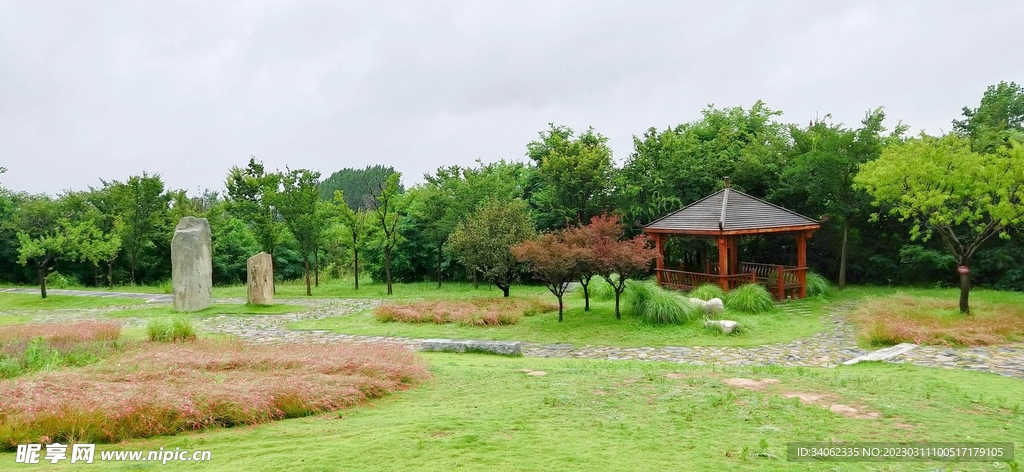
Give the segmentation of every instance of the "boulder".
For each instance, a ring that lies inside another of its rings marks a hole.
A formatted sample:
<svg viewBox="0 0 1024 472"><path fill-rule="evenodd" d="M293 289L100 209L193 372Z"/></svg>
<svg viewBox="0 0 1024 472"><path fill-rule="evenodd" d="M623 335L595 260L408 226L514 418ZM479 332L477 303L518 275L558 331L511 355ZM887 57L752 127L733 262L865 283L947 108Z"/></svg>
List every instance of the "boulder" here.
<svg viewBox="0 0 1024 472"><path fill-rule="evenodd" d="M247 303L253 305L265 305L269 306L274 304L274 285L272 257L263 251L247 259Z"/></svg>
<svg viewBox="0 0 1024 472"><path fill-rule="evenodd" d="M480 352L511 356L522 356L521 342L501 341L459 340L445 339L427 339L422 342L421 347L423 351L469 352Z"/></svg>
<svg viewBox="0 0 1024 472"><path fill-rule="evenodd" d="M729 320L706 320L705 323L705 327L717 329L726 334L733 334L739 327L738 322Z"/></svg>
<svg viewBox="0 0 1024 472"><path fill-rule="evenodd" d="M705 301L699 298L692 298L692 297L687 300L692 304L698 306L703 307Z"/></svg>
<svg viewBox="0 0 1024 472"><path fill-rule="evenodd" d="M714 298L702 303L702 307L706 314L716 314L724 312L724 304L722 300L718 298Z"/></svg>
<svg viewBox="0 0 1024 472"><path fill-rule="evenodd" d="M176 225L171 244L173 306L176 311L189 312L201 310L210 307L212 300L212 246L210 226L206 218L184 217Z"/></svg>

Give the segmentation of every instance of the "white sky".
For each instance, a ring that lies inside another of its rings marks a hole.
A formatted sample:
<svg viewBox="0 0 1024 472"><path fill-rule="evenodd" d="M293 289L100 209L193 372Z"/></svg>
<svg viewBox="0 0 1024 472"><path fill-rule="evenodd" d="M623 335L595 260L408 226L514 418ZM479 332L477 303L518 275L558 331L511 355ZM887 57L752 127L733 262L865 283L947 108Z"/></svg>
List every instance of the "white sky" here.
<svg viewBox="0 0 1024 472"><path fill-rule="evenodd" d="M525 145L552 121L581 130L591 125L607 136L619 162L632 151L632 136L696 119L707 104L749 107L757 98L785 114L782 119L801 124L830 112L837 122L856 125L868 109L884 105L890 118L933 133L948 131L964 105L977 106L985 87L1001 80L1024 82L1024 1L955 2L644 2L550 1L528 2L222 2L0 1L0 165L8 168L0 184L15 190L55 193L147 171L161 174L172 188L222 188L227 169L255 155L271 167L314 168L327 175L341 168L384 163L404 173L407 186L439 166L524 157Z"/></svg>

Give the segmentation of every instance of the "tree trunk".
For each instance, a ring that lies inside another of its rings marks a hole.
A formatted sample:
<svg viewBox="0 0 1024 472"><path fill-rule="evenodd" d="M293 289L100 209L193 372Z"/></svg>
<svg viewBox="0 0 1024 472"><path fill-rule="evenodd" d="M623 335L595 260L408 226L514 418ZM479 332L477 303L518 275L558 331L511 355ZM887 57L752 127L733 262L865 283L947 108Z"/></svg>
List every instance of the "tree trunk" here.
<svg viewBox="0 0 1024 472"><path fill-rule="evenodd" d="M970 315L969 300L969 294L971 287L970 273L959 273L961 291L959 303L960 312L966 315ZM966 267L966 264L962 265Z"/></svg>
<svg viewBox="0 0 1024 472"><path fill-rule="evenodd" d="M844 218L841 251L840 267L839 269L838 284L839 290L845 290L846 282L847 255L848 249L848 241L849 223L848 218Z"/></svg>
<svg viewBox="0 0 1024 472"><path fill-rule="evenodd" d="M615 294L615 315L617 320L621 320L620 309L620 292L616 291Z"/></svg>
<svg viewBox="0 0 1024 472"><path fill-rule="evenodd" d="M40 283L41 295L42 299L47 299L47 294L45 276L45 264L40 266L38 270L38 274Z"/></svg>
<svg viewBox="0 0 1024 472"><path fill-rule="evenodd" d="M354 250L354 268L355 286L355 290L359 290L359 265L358 250Z"/></svg>
<svg viewBox="0 0 1024 472"><path fill-rule="evenodd" d="M319 275L320 267L319 262L318 251L314 251L314 264L315 286L319 288Z"/></svg>
<svg viewBox="0 0 1024 472"><path fill-rule="evenodd" d="M563 320L563 303L562 296L558 296L559 307L558 318L558 322L562 322Z"/></svg>
<svg viewBox="0 0 1024 472"><path fill-rule="evenodd" d="M306 295L311 297L310 275L310 271L308 259L308 256L305 256L304 259L305 283L306 281Z"/></svg>
<svg viewBox="0 0 1024 472"><path fill-rule="evenodd" d="M391 263L391 247L386 245L385 248L385 270L387 290L387 295L392 295Z"/></svg>
<svg viewBox="0 0 1024 472"><path fill-rule="evenodd" d="M113 288L112 277L112 267L113 263L112 261L108 261L108 268L107 275L108 287L112 289Z"/></svg>
<svg viewBox="0 0 1024 472"><path fill-rule="evenodd" d="M437 248L437 287L441 289L442 276L441 272L442 256L442 245L438 243Z"/></svg>
<svg viewBox="0 0 1024 472"><path fill-rule="evenodd" d="M585 307L584 311L589 312L590 305L589 304L589 292L588 288L590 280L588 279L581 278L580 281L584 293L585 301Z"/></svg>
<svg viewBox="0 0 1024 472"><path fill-rule="evenodd" d="M473 273L473 287L474 289L478 289L479 285L478 284L478 277L477 272L474 268Z"/></svg>
<svg viewBox="0 0 1024 472"><path fill-rule="evenodd" d="M503 285L498 285L499 287L503 292L503 297L508 299L509 295L510 285L506 285L502 286Z"/></svg>

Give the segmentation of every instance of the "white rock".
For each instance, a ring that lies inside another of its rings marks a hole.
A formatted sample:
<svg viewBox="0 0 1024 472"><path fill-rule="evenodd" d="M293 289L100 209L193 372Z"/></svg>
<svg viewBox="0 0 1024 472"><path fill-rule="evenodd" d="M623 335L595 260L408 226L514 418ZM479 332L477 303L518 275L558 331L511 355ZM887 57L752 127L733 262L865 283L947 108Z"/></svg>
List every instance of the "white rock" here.
<svg viewBox="0 0 1024 472"><path fill-rule="evenodd" d="M247 303L253 305L274 305L274 291L272 257L263 251L247 259Z"/></svg>
<svg viewBox="0 0 1024 472"><path fill-rule="evenodd" d="M739 323L734 321L728 320L707 320L705 323L705 327L713 327L718 329L726 334L733 334L739 327Z"/></svg>
<svg viewBox="0 0 1024 472"><path fill-rule="evenodd" d="M702 303L702 307L705 313L712 314L716 314L724 312L724 304L722 300L718 298L714 298Z"/></svg>
<svg viewBox="0 0 1024 472"><path fill-rule="evenodd" d="M201 310L210 306L212 301L212 244L210 226L206 218L183 217L176 226L171 245L173 304L176 311L189 312Z"/></svg>
<svg viewBox="0 0 1024 472"><path fill-rule="evenodd" d="M699 298L689 298L688 301L692 304L702 307L705 302L705 301Z"/></svg>

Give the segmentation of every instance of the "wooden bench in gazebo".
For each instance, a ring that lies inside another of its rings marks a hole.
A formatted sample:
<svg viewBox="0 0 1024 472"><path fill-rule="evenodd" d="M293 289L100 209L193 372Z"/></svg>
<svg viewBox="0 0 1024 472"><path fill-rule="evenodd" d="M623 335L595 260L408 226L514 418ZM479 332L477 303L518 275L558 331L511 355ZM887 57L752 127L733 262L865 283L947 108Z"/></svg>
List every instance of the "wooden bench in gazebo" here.
<svg viewBox="0 0 1024 472"><path fill-rule="evenodd" d="M658 253L656 269L657 280L660 286L687 291L706 283L718 284L725 292L747 283L761 283L779 300L806 297L806 242L821 225L818 221L730 188L729 178L725 179L725 188L682 209L664 216L645 226L643 230L655 243ZM663 243L672 236L689 236L717 238L718 262L715 266L708 265L703 272L665 269ZM787 233L795 235L797 246L797 266L792 266L738 261L738 241L741 236Z"/></svg>

